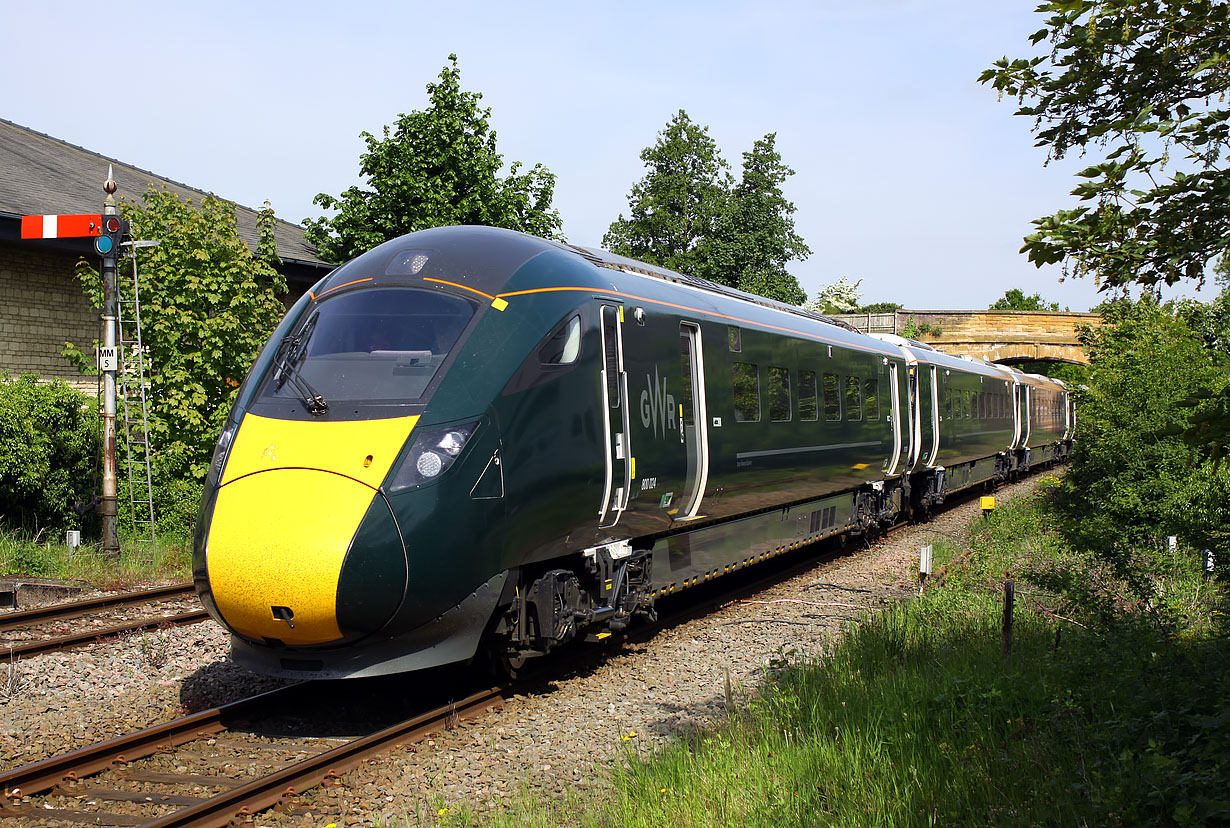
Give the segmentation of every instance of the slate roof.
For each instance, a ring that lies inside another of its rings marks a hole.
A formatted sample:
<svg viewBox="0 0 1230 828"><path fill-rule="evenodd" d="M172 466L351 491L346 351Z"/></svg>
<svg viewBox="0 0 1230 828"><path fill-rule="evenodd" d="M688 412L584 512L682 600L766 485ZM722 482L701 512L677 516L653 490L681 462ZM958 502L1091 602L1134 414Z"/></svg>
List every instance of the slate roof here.
<svg viewBox="0 0 1230 828"><path fill-rule="evenodd" d="M164 186L183 197L191 197L196 204L208 193L5 120L0 118L0 220L12 220L24 215L71 214L96 214L101 212L104 195L102 188L108 164L112 165L120 194L133 198L146 191L151 183L160 188ZM317 256L314 248L305 240L303 227L279 219L275 229L278 254L287 264L329 269L333 268ZM257 242L256 210L236 204L236 219L239 234L254 250Z"/></svg>

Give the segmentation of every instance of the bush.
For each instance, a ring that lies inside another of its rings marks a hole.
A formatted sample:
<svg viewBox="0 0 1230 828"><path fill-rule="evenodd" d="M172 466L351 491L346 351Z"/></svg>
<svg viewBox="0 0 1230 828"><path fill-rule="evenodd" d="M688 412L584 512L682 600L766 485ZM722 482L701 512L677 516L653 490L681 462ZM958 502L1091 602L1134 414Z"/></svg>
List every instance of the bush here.
<svg viewBox="0 0 1230 828"><path fill-rule="evenodd" d="M0 521L28 530L83 528L83 520L73 508L75 503L89 503L93 494L99 445L99 430L93 400L59 380L41 383L35 375L25 374L14 380L0 373Z"/></svg>

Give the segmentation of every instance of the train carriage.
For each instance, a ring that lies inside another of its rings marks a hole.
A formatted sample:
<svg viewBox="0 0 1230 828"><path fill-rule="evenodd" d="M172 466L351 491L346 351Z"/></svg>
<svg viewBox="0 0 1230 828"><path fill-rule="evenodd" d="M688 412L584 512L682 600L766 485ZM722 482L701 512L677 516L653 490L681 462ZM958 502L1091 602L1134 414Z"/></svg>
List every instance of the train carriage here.
<svg viewBox="0 0 1230 828"><path fill-rule="evenodd" d="M826 535L874 530L910 512L912 495L942 473L929 504L958 488L991 478L1016 441L1025 453L1068 438L1055 414L1067 405L1061 386L919 348L863 336L813 314L606 253L488 228L454 227L423 231L388 242L334 271L292 308L245 380L214 455L197 523L193 568L204 606L231 631L236 661L265 672L303 677L372 675L467 660L488 649L509 666L579 637L601 638L639 616L653 616L655 599ZM1016 408L1003 397L1012 380L1019 390ZM1033 427L1014 424L1018 410Z"/></svg>

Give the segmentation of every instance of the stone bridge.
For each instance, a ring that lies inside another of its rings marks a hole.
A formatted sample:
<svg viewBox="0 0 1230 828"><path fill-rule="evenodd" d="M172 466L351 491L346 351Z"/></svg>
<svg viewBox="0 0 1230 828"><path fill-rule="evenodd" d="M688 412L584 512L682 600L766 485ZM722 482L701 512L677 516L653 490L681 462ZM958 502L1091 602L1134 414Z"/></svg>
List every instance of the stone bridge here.
<svg viewBox="0 0 1230 828"><path fill-rule="evenodd" d="M987 310L982 311L913 310L902 309L891 313L838 314L833 316L864 332L901 334L911 323L920 329L919 340L952 354L974 356L994 362L1057 361L1084 364L1089 362L1077 337L1077 327L1101 325L1101 316L1091 313Z"/></svg>

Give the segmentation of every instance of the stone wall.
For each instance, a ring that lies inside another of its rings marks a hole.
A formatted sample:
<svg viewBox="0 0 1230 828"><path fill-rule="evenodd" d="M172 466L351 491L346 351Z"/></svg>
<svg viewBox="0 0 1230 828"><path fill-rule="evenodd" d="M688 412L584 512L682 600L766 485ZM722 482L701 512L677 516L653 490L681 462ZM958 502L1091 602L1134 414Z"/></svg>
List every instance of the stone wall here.
<svg viewBox="0 0 1230 828"><path fill-rule="evenodd" d="M65 341L71 341L87 353L92 352L92 344L99 336L99 313L89 304L73 272L80 254L39 248L38 244L26 242L10 243L0 242L0 371L7 371L11 377L30 371L44 378L61 378L82 389L92 392L96 389L96 378L83 376L61 354Z"/></svg>

